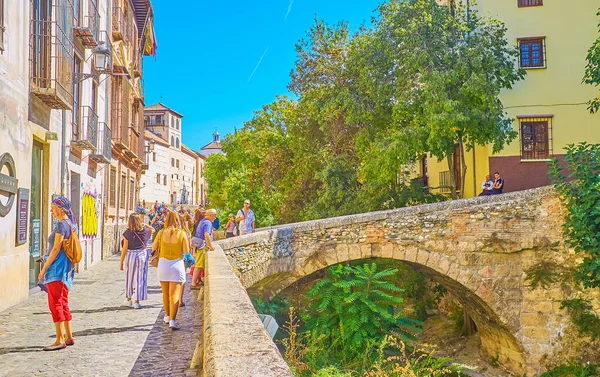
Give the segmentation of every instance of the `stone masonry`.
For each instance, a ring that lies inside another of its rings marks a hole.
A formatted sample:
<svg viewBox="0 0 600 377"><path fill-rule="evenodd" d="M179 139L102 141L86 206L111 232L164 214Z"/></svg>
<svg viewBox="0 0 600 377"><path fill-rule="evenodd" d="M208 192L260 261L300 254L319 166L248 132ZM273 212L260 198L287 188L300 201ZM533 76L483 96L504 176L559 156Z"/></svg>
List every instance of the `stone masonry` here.
<svg viewBox="0 0 600 377"><path fill-rule="evenodd" d="M301 278L333 264L365 258L391 258L406 262L440 282L459 299L476 324L482 340L482 350L490 359L495 358L507 369L518 374L538 375L546 361L561 354L564 346L561 340L570 325L566 312L559 309L561 300L567 296L563 289L555 288L541 292L526 287L525 271L543 261L552 261L559 265L572 266L577 262L574 253L564 245L562 237L564 210L557 196L550 187L497 196L467 199L301 223L271 228L257 233L220 241L219 244L238 273L244 286L262 291L267 298Z"/></svg>

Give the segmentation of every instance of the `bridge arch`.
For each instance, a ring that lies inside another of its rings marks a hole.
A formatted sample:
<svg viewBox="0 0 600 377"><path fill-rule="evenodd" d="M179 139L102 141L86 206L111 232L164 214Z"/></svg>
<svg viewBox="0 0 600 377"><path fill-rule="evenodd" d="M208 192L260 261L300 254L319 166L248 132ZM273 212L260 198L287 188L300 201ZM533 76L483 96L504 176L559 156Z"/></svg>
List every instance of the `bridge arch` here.
<svg viewBox="0 0 600 377"><path fill-rule="evenodd" d="M562 297L556 292L550 297L525 289L525 271L538 262L553 259L564 265L574 262L562 240L563 208L551 187L490 197L467 199L301 223L265 229L254 234L218 241L231 264L239 274L242 285L247 288L261 289L272 295L301 278L335 264L359 259L378 258L394 259L408 263L441 283L458 298L476 323L480 334L484 353L498 360L504 367L515 373L536 375L541 371L544 360L560 353L561 330L566 326L557 303Z"/></svg>
<svg viewBox="0 0 600 377"><path fill-rule="evenodd" d="M324 246L320 252L312 254L304 266L296 265L291 271L277 272L277 266L264 278L247 288L249 293L269 298L303 278L334 265L355 260L391 259L403 262L444 286L460 303L476 324L480 337L482 350L489 359L495 358L509 370L522 374L526 370L522 344L514 336L507 320L497 308L493 308L486 299L498 284L488 281L481 275L462 268L458 264L451 262L449 257L440 253L434 253L415 248L389 244L385 247L374 243L370 254L367 247L363 247L364 254L356 250L352 253L347 251L353 246L332 248L328 249ZM514 303L521 302L516 296Z"/></svg>

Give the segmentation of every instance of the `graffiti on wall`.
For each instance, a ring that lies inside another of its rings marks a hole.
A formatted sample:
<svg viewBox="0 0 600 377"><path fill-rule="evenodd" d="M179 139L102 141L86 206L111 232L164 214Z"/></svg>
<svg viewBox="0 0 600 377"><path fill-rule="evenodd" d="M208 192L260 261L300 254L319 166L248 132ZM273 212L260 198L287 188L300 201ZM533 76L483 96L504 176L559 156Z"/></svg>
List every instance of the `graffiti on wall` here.
<svg viewBox="0 0 600 377"><path fill-rule="evenodd" d="M84 191L82 199L82 232L83 238L90 239L96 238L98 234L98 212L96 207L96 203L97 193L89 191Z"/></svg>

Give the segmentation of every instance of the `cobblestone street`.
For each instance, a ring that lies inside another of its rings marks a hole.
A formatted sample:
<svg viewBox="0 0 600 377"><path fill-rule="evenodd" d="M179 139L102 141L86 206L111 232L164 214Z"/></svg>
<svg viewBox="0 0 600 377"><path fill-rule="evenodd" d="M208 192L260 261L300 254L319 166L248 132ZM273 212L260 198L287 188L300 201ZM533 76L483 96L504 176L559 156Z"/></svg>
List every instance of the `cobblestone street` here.
<svg viewBox="0 0 600 377"><path fill-rule="evenodd" d="M124 302L125 272L119 270L119 257L113 257L76 276L74 285L69 297L73 318L72 324L76 344L60 351L44 352L41 348L54 342L54 328L48 308L46 293L33 294L27 301L0 313L0 376L191 376L196 375L196 371L188 369L202 326L201 304L196 301L197 291L189 291L189 274L184 299L186 306L181 308L177 318L182 329L174 332L163 323L162 296L155 268L149 269L149 300L142 303L142 309L136 310L120 305Z"/></svg>

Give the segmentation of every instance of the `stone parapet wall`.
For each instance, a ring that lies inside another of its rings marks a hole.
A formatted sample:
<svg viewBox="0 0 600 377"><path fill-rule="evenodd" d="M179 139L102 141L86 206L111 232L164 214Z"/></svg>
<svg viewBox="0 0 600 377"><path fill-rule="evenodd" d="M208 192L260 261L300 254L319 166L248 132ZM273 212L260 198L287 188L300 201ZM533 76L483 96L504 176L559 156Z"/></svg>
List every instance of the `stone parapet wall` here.
<svg viewBox="0 0 600 377"><path fill-rule="evenodd" d="M205 279L204 292L203 371L203 377L292 377L292 373L273 342L266 332L244 288L234 272L221 247L217 245L214 250L206 254L206 267L208 272Z"/></svg>
<svg viewBox="0 0 600 377"><path fill-rule="evenodd" d="M565 312L560 310L560 302L568 294L557 288L544 295L526 287L525 271L543 261L553 261L560 266L575 266L575 254L563 243L562 232L564 209L552 188L546 187L496 196L466 199L300 223L259 230L255 233L217 242L240 275L242 285L269 297L301 278L333 264L372 257L390 258L404 261L441 283L458 298L477 325L482 339L482 351L515 373L538 374L546 361L563 353L562 339L571 322Z"/></svg>
<svg viewBox="0 0 600 377"><path fill-rule="evenodd" d="M127 224L105 224L103 230L103 238L102 242L103 246L102 251L102 258L104 259L109 257L120 252L120 243L123 234L127 228Z"/></svg>

